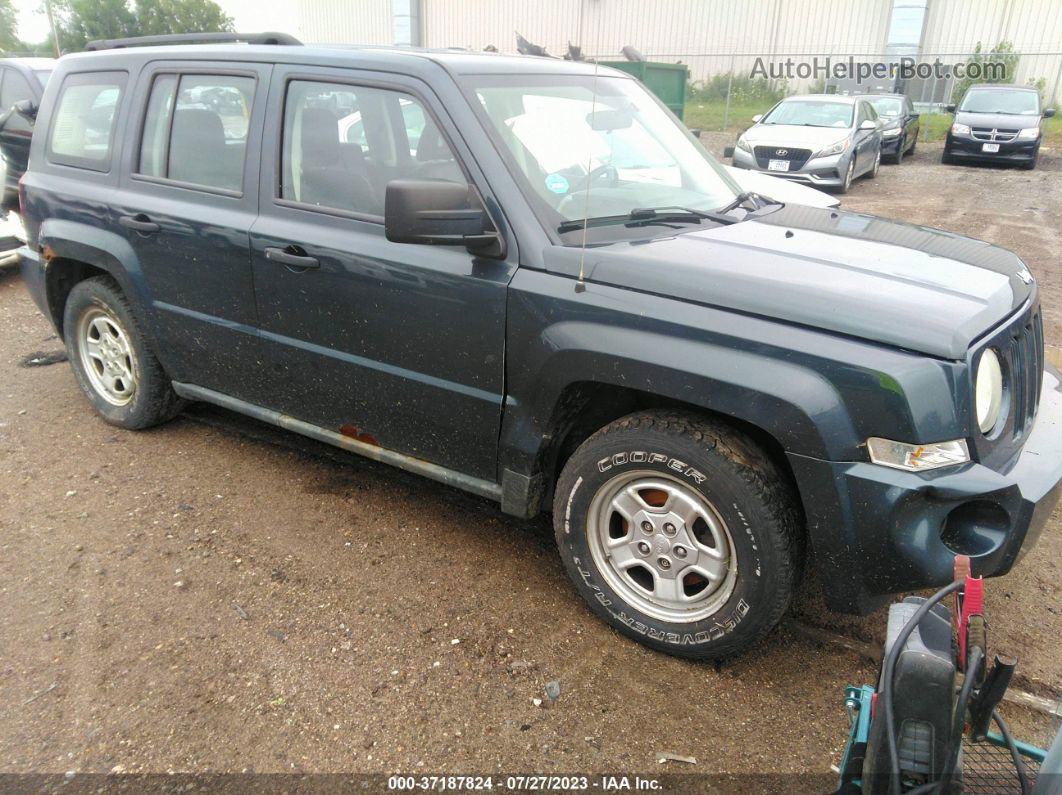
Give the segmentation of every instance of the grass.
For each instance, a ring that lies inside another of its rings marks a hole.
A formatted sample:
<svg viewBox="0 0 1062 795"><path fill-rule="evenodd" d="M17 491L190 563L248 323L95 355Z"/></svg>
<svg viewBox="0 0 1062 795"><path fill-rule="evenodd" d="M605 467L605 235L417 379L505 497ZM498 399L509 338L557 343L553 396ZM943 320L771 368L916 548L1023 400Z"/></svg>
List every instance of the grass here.
<svg viewBox="0 0 1062 795"><path fill-rule="evenodd" d="M703 103L689 100L686 105L685 122L688 127L710 131L722 131L726 104L721 102ZM759 103L731 104L729 111L726 128L736 134L751 125L753 116L767 111L774 104L768 101ZM919 141L942 141L951 122L951 114L922 114L923 128L919 135ZM1044 143L1051 147L1062 147L1062 116L1057 116L1047 120L1044 126Z"/></svg>

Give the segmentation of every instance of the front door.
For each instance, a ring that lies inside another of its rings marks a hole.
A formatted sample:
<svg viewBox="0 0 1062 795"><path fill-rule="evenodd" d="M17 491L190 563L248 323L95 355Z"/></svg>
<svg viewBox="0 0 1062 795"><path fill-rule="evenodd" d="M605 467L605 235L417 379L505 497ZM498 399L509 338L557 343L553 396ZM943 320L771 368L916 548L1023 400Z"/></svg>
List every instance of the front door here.
<svg viewBox="0 0 1062 795"><path fill-rule="evenodd" d="M141 141L126 164L115 201L112 221L134 249L151 300L159 328L157 336L160 356L173 378L243 398L252 397L259 372L256 311L249 254L249 230L258 212L258 151L271 66L250 64L160 63L142 73L136 93L134 120Z"/></svg>
<svg viewBox="0 0 1062 795"><path fill-rule="evenodd" d="M515 268L513 262L476 257L462 247L390 243L385 237L382 216L387 182L394 179L431 179L471 183L474 192L487 189L436 97L413 78L362 76L352 70L277 68L271 93L279 123L269 124L263 149L261 213L251 232L253 272L265 366L270 381L260 403L334 432L493 481L503 396L506 292Z"/></svg>

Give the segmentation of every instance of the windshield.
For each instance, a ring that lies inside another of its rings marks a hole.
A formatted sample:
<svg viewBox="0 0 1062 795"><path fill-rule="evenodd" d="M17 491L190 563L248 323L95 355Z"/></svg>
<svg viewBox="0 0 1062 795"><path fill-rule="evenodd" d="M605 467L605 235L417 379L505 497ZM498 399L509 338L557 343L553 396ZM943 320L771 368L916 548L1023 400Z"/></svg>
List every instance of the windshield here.
<svg viewBox="0 0 1062 795"><path fill-rule="evenodd" d="M792 125L818 127L848 128L852 126L853 121L854 104L823 100L793 100L780 102L759 123L771 125Z"/></svg>
<svg viewBox="0 0 1062 795"><path fill-rule="evenodd" d="M493 135L497 138L518 181L522 183L550 227L585 218L625 216L638 209L682 206L705 211L730 204L741 191L728 175L634 79L599 76L588 75L565 74L548 76L508 75L475 76L468 79Z"/></svg>
<svg viewBox="0 0 1062 795"><path fill-rule="evenodd" d="M898 116L903 114L903 102L902 98L884 97L870 99L871 104L879 115L890 117Z"/></svg>
<svg viewBox="0 0 1062 795"><path fill-rule="evenodd" d="M958 111L980 113L996 113L1018 115L1040 115L1038 92L1001 88L999 89L984 89L972 90L967 93Z"/></svg>

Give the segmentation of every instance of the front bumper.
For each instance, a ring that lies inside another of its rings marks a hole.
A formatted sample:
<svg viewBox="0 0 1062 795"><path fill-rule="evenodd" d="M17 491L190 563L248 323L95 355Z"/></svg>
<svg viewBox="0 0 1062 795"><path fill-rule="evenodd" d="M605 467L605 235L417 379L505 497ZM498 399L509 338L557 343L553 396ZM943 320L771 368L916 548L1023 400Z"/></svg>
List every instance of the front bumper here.
<svg viewBox="0 0 1062 795"><path fill-rule="evenodd" d="M1062 376L1050 365L1045 370L1038 415L1019 455L1001 472L977 463L926 473L912 473L862 462L830 462L792 454L788 455L804 501L813 554L824 584L827 606L841 612L867 613L881 606L890 594L945 584L951 581L955 554L969 555L975 575L994 576L1004 575L1037 540L1062 496Z"/></svg>
<svg viewBox="0 0 1062 795"><path fill-rule="evenodd" d="M1039 139L1030 141L988 142L965 136L957 136L950 133L946 136L945 151L957 159L966 159L983 161L1023 163L1031 161L1036 157L1040 143ZM983 147L984 143L998 143L999 151L994 153L984 151Z"/></svg>
<svg viewBox="0 0 1062 795"><path fill-rule="evenodd" d="M734 167L756 171L776 177L819 187L836 187L843 184L848 162L846 153L825 157L810 157L800 169L785 172L773 171L760 167L754 155L739 148L735 147L732 163Z"/></svg>
<svg viewBox="0 0 1062 795"><path fill-rule="evenodd" d="M901 142L904 137L902 133L894 136L883 136L882 138L881 149L882 155L895 155L899 151Z"/></svg>

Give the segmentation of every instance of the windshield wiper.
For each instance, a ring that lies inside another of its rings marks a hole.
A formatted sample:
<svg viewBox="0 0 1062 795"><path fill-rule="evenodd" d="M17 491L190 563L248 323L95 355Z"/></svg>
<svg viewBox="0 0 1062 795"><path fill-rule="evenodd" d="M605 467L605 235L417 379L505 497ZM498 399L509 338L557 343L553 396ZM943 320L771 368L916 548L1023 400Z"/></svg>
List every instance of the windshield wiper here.
<svg viewBox="0 0 1062 795"><path fill-rule="evenodd" d="M738 194L730 203L722 207L716 208L714 212L722 214L726 214L739 207L747 201L752 201L755 206L754 209L758 209L763 206L769 203L756 193L749 191Z"/></svg>
<svg viewBox="0 0 1062 795"><path fill-rule="evenodd" d="M604 216L585 219L575 219L562 222L557 228L558 234L579 230L585 226L589 228L621 224L630 227L658 224L677 223L699 223L704 220L710 220L722 224L732 224L742 220L726 214L714 211L703 211L677 206L655 208L636 208L626 215Z"/></svg>

